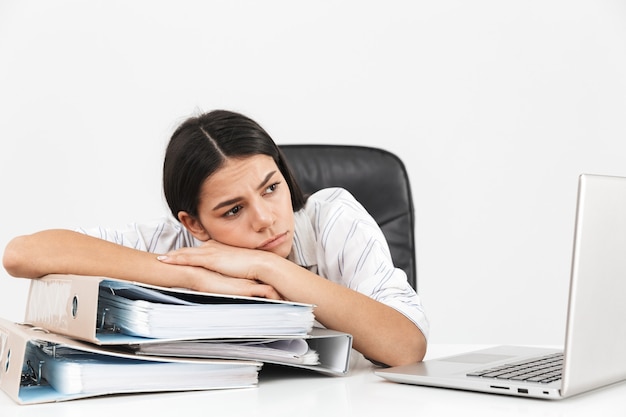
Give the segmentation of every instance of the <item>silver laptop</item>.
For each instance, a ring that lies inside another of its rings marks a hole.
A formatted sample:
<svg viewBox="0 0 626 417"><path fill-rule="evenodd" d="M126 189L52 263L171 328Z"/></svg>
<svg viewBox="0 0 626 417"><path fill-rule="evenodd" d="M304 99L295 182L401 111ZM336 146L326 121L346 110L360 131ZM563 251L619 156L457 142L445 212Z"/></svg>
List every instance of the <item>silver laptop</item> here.
<svg viewBox="0 0 626 417"><path fill-rule="evenodd" d="M517 346L500 346L453 356L428 360L414 364L376 370L376 375L391 381L400 383L538 398L561 399L621 381L626 379L626 178L598 175L582 174L579 179L575 229L564 350L555 350Z"/></svg>

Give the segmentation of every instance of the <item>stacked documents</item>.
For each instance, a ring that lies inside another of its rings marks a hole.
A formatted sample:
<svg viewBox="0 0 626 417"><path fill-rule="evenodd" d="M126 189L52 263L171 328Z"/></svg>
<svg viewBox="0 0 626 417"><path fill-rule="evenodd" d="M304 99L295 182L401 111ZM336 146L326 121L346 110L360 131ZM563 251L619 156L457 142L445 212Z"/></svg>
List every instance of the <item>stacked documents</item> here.
<svg viewBox="0 0 626 417"><path fill-rule="evenodd" d="M258 372L263 364L257 361L166 358L157 356L141 357L133 354L111 351L95 345L82 342L27 325L19 324L0 319L0 353L3 372L0 376L0 388L19 404L28 404L61 401L117 393L221 389L255 387L258 382Z"/></svg>
<svg viewBox="0 0 626 417"><path fill-rule="evenodd" d="M53 345L32 346L32 354L37 364L42 363L41 376L34 374L35 378L41 377L59 392L66 395L87 394L97 394L111 390L118 392L147 391L163 389L163 381L167 381L167 390L194 390L254 386L257 382L256 372L259 364L228 361L199 362L185 361L150 361L138 358L102 355L101 353L87 352L65 346Z"/></svg>
<svg viewBox="0 0 626 417"><path fill-rule="evenodd" d="M164 357L171 356L182 358L187 357L213 359L234 359L255 360L265 363L269 363L307 369L331 376L340 376L348 374L353 337L349 334L319 327L314 327L309 333L301 337L277 339L271 338L239 339L212 339L157 341L150 343L130 344L125 347L139 355L155 355Z"/></svg>
<svg viewBox="0 0 626 417"><path fill-rule="evenodd" d="M148 338L171 339L242 337L260 336L269 337L289 336L293 337L306 335L312 328L315 319L312 305L279 301L250 297L227 297L223 295L199 293L151 288L121 281L105 280L99 284L99 321L104 329L113 329L125 334Z"/></svg>
<svg viewBox="0 0 626 417"><path fill-rule="evenodd" d="M0 318L0 365L7 375L0 375L0 387L19 404L59 401L114 393L242 388L257 386L258 374L264 362L303 368L330 375L345 375L348 371L352 340L351 335L326 329L314 327L314 305L261 298L202 293L188 290L167 288L100 277L55 274L31 281L24 324L8 323Z"/></svg>
<svg viewBox="0 0 626 417"><path fill-rule="evenodd" d="M317 365L319 361L317 352L311 349L305 340L300 338L284 339L258 338L260 339L209 339L186 341L176 341L140 344L131 346L137 354L146 355L213 358L259 360L266 362L300 365Z"/></svg>

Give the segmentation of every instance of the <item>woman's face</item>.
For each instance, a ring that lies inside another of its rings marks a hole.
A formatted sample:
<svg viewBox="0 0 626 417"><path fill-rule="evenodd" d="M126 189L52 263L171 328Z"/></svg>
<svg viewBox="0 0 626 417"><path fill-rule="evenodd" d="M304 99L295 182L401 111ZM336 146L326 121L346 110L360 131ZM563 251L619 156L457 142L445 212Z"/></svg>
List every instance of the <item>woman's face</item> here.
<svg viewBox="0 0 626 417"><path fill-rule="evenodd" d="M228 245L269 251L286 258L291 250L294 231L294 218L289 187L272 157L265 155L255 155L239 159L228 159L222 167L206 179L201 188L198 209L198 220L195 226L201 232L191 232L201 240L213 239Z"/></svg>

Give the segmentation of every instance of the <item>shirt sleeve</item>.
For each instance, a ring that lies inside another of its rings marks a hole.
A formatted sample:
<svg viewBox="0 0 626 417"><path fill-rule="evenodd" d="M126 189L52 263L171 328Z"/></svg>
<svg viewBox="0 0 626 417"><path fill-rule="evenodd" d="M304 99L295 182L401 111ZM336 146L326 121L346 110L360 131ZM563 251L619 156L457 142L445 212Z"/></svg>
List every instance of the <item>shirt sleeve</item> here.
<svg viewBox="0 0 626 417"><path fill-rule="evenodd" d="M317 236L318 254L318 272L321 276L362 293L395 309L402 313L418 326L424 335L428 338L429 324L419 296L408 282L406 274L403 270L394 266L386 238L377 223L365 209L347 190L339 188L330 188L318 192L311 196L310 202L313 227Z"/></svg>
<svg viewBox="0 0 626 417"><path fill-rule="evenodd" d="M80 228L75 231L132 248L153 253L165 253L183 247L198 246L199 242L179 223L169 218L165 217L144 224L132 223L120 228L94 227L96 228Z"/></svg>

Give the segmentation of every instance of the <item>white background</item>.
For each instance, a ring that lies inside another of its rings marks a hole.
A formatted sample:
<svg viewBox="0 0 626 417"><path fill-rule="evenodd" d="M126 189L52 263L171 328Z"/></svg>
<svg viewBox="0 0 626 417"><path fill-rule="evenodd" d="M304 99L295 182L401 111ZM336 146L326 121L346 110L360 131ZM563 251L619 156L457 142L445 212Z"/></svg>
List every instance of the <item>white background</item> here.
<svg viewBox="0 0 626 417"><path fill-rule="evenodd" d="M242 112L262 124L278 143L344 143L382 147L401 155L408 168L415 200L419 291L431 319L433 343L562 343L571 252L577 178L581 172L626 175L626 2L605 0L457 1L216 1L212 0L140 1L0 1L0 248L14 236L48 228L122 224L151 219L166 213L160 185L163 150L172 131L183 119L199 111L224 108ZM11 278L0 271L0 317L22 320L28 281Z"/></svg>

